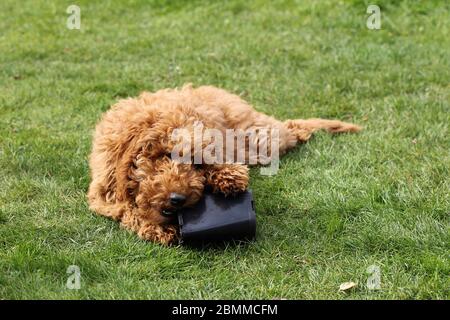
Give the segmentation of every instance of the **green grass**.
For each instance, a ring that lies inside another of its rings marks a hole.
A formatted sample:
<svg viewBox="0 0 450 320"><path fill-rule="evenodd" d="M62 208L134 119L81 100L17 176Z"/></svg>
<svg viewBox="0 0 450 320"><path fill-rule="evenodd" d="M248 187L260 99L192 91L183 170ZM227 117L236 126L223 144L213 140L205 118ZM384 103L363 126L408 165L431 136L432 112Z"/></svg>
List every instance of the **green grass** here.
<svg viewBox="0 0 450 320"><path fill-rule="evenodd" d="M367 1L170 1L128 1L25 1L1 0L0 11L0 299L95 298L165 298L412 299L450 299L449 222L450 124L450 7L447 1L376 1L382 9L382 30L374 31L366 29ZM282 159L280 171L275 177L259 176L259 169L252 169L251 180L258 217L257 240L251 244L196 250L180 247L169 248L141 241L116 223L89 212L85 197L89 181L87 158L90 150L91 133L100 115L118 98L137 95L140 91L179 86L187 82L216 85L242 95L260 110L282 119L313 117L336 118L364 125L362 134L332 137L322 133ZM66 29L66 7L76 2L81 8L82 30ZM80 291L65 288L67 266L80 265L82 278ZM367 290L367 269L372 264L381 268L381 291ZM359 285L349 293L338 293L340 283L354 280Z"/></svg>

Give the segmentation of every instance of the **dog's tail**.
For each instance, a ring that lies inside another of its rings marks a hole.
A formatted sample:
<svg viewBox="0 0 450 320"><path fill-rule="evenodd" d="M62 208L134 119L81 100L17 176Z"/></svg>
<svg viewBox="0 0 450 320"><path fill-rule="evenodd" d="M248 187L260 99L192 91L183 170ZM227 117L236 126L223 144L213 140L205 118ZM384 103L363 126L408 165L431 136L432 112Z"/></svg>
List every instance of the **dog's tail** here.
<svg viewBox="0 0 450 320"><path fill-rule="evenodd" d="M363 128L354 124L349 123L336 120L330 120L314 118L304 120L302 119L292 120L288 120L284 122L286 126L293 134L297 136L298 140L303 141L307 141L315 131L323 129L331 133L359 132Z"/></svg>

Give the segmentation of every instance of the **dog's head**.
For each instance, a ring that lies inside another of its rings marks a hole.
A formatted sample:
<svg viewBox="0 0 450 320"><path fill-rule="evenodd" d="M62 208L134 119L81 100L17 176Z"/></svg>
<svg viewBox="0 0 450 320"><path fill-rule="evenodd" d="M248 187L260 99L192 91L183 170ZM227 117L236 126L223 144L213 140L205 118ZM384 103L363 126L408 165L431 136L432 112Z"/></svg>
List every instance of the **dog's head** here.
<svg viewBox="0 0 450 320"><path fill-rule="evenodd" d="M160 157L147 159L143 156L138 157L131 179L135 182L130 194L134 199L136 206L143 214L150 215L152 220L158 224L172 223L176 212L181 208L195 204L201 197L204 189L205 179L203 169L191 164L180 163L172 160L169 155L164 155Z"/></svg>
<svg viewBox="0 0 450 320"><path fill-rule="evenodd" d="M174 148L179 144L179 140L174 139L174 131L180 129L183 134L193 138L196 123L200 120L198 116L191 108L185 107L167 111L160 113L154 124L138 133L138 138L129 143L129 147L122 157L116 173L117 187L117 195L120 200L127 200L134 204L139 214L145 215L146 219L160 225L173 223L177 211L181 208L194 205L202 196L206 180L205 175L205 166L201 164L194 164L195 146L196 141L192 139L190 144L176 152L183 159L183 152L189 151L189 159L181 162L179 158L174 159L173 154Z"/></svg>

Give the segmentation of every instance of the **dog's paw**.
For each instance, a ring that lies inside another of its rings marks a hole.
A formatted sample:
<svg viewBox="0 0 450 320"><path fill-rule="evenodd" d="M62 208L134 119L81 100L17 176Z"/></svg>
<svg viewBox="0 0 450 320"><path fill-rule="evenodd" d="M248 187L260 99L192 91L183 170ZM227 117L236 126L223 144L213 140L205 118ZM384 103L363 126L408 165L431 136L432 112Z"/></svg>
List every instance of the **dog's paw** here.
<svg viewBox="0 0 450 320"><path fill-rule="evenodd" d="M215 193L219 192L228 195L244 192L247 189L249 181L248 170L247 166L238 164L227 164L225 165L215 166L215 167L207 171L206 176L207 180L207 184L210 185Z"/></svg>

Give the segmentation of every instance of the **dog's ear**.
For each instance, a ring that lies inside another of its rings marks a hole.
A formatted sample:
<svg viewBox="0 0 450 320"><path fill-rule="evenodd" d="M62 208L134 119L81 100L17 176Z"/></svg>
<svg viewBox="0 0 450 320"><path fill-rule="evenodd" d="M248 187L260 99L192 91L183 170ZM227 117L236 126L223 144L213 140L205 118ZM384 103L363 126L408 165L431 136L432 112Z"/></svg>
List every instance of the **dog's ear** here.
<svg viewBox="0 0 450 320"><path fill-rule="evenodd" d="M129 200L132 194L134 189L136 189L138 184L130 178L133 174L133 167L135 162L139 156L144 157L152 158L154 154L158 154L160 147L159 138L161 133L153 127L150 127L132 140L128 145L128 146L117 163L115 175L116 181L116 196L117 200L122 201Z"/></svg>

